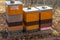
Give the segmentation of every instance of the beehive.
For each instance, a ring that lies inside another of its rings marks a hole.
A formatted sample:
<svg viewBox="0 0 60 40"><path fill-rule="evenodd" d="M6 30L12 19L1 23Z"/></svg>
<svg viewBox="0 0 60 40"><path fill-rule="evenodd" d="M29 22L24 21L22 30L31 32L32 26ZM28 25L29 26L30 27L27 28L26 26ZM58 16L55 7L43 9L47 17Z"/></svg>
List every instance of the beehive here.
<svg viewBox="0 0 60 40"><path fill-rule="evenodd" d="M52 24L52 20L53 10L51 9L54 9L48 6L40 6L36 8L39 9L39 21L40 19L39 25L40 23L40 29L42 28L45 29L43 28L47 29L45 28L49 29L50 26L51 28Z"/></svg>
<svg viewBox="0 0 60 40"><path fill-rule="evenodd" d="M23 13L23 6L22 2L18 1L14 1L14 3L9 2L11 1L6 1L6 11L8 15L12 15L21 14Z"/></svg>
<svg viewBox="0 0 60 40"><path fill-rule="evenodd" d="M23 7L24 13L25 26L27 31L31 30L35 30L39 29L39 14L38 9L37 9L33 7L30 8L32 9L24 8Z"/></svg>
<svg viewBox="0 0 60 40"><path fill-rule="evenodd" d="M19 31L23 30L23 8L22 10L23 6L22 3L19 1L14 1L14 3L9 2L11 1L6 1L6 23L7 21L9 31L16 31L21 30Z"/></svg>

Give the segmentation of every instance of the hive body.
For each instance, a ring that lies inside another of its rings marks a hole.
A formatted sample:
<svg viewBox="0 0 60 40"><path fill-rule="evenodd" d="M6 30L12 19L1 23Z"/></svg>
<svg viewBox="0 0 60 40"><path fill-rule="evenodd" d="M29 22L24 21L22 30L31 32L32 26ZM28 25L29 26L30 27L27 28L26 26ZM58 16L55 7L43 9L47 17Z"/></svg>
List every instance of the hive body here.
<svg viewBox="0 0 60 40"><path fill-rule="evenodd" d="M40 15L41 15L41 20L52 19L52 12L53 14L52 10L44 10L46 11L42 11Z"/></svg>
<svg viewBox="0 0 60 40"><path fill-rule="evenodd" d="M21 2L17 1L13 2L15 3L10 3L10 1L6 2L6 11L8 15L13 15L22 14L23 13L22 9L23 11L23 6Z"/></svg>

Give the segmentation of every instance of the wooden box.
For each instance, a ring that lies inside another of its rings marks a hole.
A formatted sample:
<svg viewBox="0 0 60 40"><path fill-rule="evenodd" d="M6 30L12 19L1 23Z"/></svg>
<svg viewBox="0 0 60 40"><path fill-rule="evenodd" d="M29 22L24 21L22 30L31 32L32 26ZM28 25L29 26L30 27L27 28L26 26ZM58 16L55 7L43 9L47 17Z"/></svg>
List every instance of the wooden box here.
<svg viewBox="0 0 60 40"><path fill-rule="evenodd" d="M27 30L34 30L39 29L39 14L38 9L37 9L33 7L30 8L32 9L24 8L23 7L24 15L24 21L26 29Z"/></svg>

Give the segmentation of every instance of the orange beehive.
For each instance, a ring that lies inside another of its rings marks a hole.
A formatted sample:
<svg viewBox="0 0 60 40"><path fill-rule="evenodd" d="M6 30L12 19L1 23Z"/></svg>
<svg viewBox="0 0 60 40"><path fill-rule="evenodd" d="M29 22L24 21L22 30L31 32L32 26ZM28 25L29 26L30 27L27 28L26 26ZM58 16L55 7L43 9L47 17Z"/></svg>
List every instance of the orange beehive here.
<svg viewBox="0 0 60 40"><path fill-rule="evenodd" d="M26 8L22 9L24 10L24 14L25 26L27 31L30 30L34 30L39 29L39 14L38 9L37 9L33 7L31 7L31 9Z"/></svg>
<svg viewBox="0 0 60 40"><path fill-rule="evenodd" d="M6 1L6 19L8 26L9 31L18 31L19 29L19 31L23 30L23 6L21 2L19 1Z"/></svg>
<svg viewBox="0 0 60 40"><path fill-rule="evenodd" d="M23 6L21 2L19 1L14 1L14 3L9 2L11 1L6 1L6 11L8 15L12 15L21 14L23 13Z"/></svg>
<svg viewBox="0 0 60 40"><path fill-rule="evenodd" d="M46 30L51 29L52 25L52 20L53 10L51 9L54 9L48 6L40 6L36 8L39 9L39 18L40 22L39 20L40 27L40 30Z"/></svg>

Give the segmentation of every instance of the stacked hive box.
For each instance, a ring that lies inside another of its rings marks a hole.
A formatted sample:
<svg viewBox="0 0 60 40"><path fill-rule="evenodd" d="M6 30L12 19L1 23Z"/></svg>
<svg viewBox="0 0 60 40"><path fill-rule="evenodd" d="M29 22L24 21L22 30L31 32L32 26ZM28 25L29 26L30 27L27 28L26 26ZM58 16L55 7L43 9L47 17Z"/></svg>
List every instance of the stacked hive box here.
<svg viewBox="0 0 60 40"><path fill-rule="evenodd" d="M23 7L24 13L24 19L25 23L26 31L29 31L34 30L32 31L37 30L39 29L39 16L38 9L37 9L33 7L30 8L32 9L24 8Z"/></svg>
<svg viewBox="0 0 60 40"><path fill-rule="evenodd" d="M6 15L7 23L9 27L8 26L9 31L12 31L23 30L23 22L22 24L23 20L23 6L21 2L19 1L15 1L11 3L11 1L6 1Z"/></svg>
<svg viewBox="0 0 60 40"><path fill-rule="evenodd" d="M46 30L51 29L52 23L52 18L53 12L51 7L46 6L42 7L44 6L38 6L40 7L36 7L40 10L39 16L40 14L39 18L40 20L39 24L40 22L40 30Z"/></svg>

